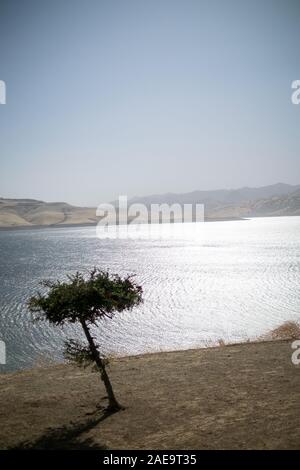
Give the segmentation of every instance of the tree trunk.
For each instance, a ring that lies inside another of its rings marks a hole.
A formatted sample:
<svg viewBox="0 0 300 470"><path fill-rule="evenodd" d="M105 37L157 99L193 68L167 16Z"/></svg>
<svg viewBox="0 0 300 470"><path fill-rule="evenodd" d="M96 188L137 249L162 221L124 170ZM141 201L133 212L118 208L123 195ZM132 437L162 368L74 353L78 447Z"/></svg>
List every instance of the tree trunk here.
<svg viewBox="0 0 300 470"><path fill-rule="evenodd" d="M90 332L88 327L85 321L81 319L81 324L82 326L90 347L94 360L100 371L101 375L101 379L103 380L108 396L109 401L109 405L108 410L111 411L118 411L123 408L118 402L114 394L111 382L106 371L105 365L103 361L100 356Z"/></svg>

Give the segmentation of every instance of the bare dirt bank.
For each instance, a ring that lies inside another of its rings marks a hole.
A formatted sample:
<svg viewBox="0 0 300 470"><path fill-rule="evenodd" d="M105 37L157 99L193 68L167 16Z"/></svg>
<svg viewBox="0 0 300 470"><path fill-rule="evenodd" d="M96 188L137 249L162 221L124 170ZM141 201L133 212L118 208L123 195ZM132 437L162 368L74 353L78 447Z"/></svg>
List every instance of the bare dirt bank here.
<svg viewBox="0 0 300 470"><path fill-rule="evenodd" d="M47 448L170 449L265 449L289 449L300 448L300 367L291 363L291 341L275 341L178 352L154 354L115 360L110 367L110 373L118 397L126 410L107 416L104 411L104 388L97 374L67 365L59 365L0 376L0 448L21 447Z"/></svg>

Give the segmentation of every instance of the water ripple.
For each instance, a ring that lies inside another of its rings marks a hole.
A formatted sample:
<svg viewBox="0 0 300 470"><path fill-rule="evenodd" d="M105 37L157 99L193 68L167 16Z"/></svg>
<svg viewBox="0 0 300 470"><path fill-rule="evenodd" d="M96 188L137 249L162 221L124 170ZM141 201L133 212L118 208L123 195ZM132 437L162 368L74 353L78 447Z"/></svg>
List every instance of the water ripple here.
<svg viewBox="0 0 300 470"><path fill-rule="evenodd" d="M0 275L1 287L0 310L0 339L6 340L8 364L0 370L11 370L32 366L41 358L61 359L62 342L69 336L81 336L80 328L74 326L61 329L54 328L45 323L32 323L26 304L29 297L39 289L39 283L43 278L63 279L65 274L80 270L87 270L96 265L120 274L135 273L137 281L144 286L144 304L130 313L124 312L110 322L103 322L95 332L105 353L119 355L134 354L152 351L190 348L215 343L221 338L227 341L239 341L259 335L287 320L300 321L299 295L300 291L300 217L283 217L230 222L221 222L202 224L202 230L195 239L188 237L184 240L98 240L95 236L95 229L86 227L0 232Z"/></svg>

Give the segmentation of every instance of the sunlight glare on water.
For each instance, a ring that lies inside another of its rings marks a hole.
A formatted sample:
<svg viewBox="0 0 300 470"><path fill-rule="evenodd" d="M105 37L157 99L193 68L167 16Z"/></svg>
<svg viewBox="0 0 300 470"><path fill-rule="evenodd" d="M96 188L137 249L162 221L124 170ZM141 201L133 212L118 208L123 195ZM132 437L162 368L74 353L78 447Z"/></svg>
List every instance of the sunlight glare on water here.
<svg viewBox="0 0 300 470"><path fill-rule="evenodd" d="M97 238L95 227L80 227L0 231L0 253L1 259L0 338L6 342L7 352L7 366L0 365L1 371L18 369L31 366L44 359L61 360L63 342L66 337L82 336L79 327L52 328L46 323L32 323L26 305L27 299L39 289L39 281L46 278L55 279L64 279L65 275L79 270L84 271L96 266L123 275L130 273L136 274L136 281L142 285L144 290L144 303L133 311L120 314L111 321L103 322L95 332L105 354L126 355L166 350L193 348L215 344L221 339L234 342L256 337L288 320L300 321L300 274L300 217L279 217L235 221L200 223L196 233L192 223L184 235L181 231L177 236L129 239L114 240Z"/></svg>

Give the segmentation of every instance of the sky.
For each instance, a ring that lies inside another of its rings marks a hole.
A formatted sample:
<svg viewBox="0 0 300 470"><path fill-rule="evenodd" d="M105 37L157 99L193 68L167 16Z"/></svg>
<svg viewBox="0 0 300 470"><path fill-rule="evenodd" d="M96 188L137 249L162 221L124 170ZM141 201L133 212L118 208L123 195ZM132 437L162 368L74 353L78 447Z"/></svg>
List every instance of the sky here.
<svg viewBox="0 0 300 470"><path fill-rule="evenodd" d="M300 0L294 0L50 0L0 0L0 79L6 82L6 104L0 106L0 197L31 198L93 206L125 194L129 196L248 186L259 186L281 182L300 184L300 107L291 103L291 82L300 78Z"/></svg>

